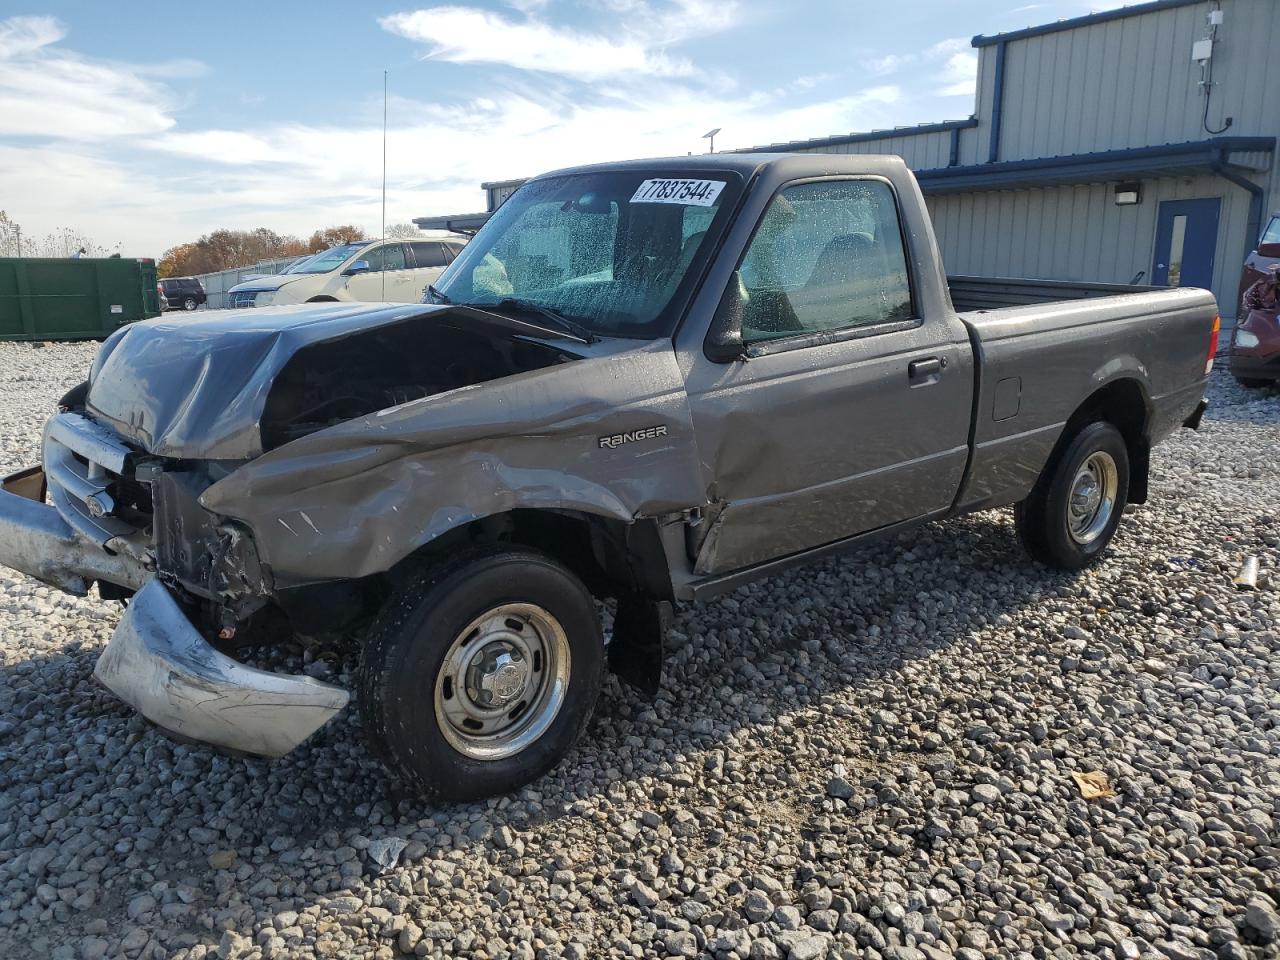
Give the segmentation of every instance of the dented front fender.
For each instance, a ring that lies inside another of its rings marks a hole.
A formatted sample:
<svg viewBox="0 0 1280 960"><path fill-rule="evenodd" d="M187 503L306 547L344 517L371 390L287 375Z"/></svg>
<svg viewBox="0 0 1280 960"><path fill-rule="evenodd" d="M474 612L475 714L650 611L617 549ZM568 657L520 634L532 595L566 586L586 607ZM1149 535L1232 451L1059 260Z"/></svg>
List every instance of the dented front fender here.
<svg viewBox="0 0 1280 960"><path fill-rule="evenodd" d="M250 525L260 553L279 585L359 577L386 571L412 552L462 524L517 509L575 510L625 521L686 509L704 502L693 429L683 382L669 340L637 345L613 342L584 359L419 400L352 420L291 442L247 464L206 490L200 501L207 509Z"/></svg>

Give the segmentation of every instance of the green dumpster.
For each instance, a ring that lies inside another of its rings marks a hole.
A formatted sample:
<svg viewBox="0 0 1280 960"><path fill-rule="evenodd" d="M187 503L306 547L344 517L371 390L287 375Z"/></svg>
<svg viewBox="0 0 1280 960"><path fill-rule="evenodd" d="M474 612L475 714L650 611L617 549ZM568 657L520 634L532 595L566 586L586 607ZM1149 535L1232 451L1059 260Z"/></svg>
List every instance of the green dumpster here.
<svg viewBox="0 0 1280 960"><path fill-rule="evenodd" d="M160 315L155 262L150 259L99 258L0 258L0 340L62 340L103 338L123 324Z"/></svg>

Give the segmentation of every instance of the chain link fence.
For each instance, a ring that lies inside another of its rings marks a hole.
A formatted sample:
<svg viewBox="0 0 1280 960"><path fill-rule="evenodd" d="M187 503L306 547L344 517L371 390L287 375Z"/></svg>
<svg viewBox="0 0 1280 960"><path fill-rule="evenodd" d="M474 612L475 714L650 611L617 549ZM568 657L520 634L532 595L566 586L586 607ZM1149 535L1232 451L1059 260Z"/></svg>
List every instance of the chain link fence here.
<svg viewBox="0 0 1280 960"><path fill-rule="evenodd" d="M227 293L235 285L258 276L274 275L280 273L291 264L296 262L304 256L296 256L260 261L253 265L211 273L194 275L202 282L208 298L207 309L219 309L227 306Z"/></svg>

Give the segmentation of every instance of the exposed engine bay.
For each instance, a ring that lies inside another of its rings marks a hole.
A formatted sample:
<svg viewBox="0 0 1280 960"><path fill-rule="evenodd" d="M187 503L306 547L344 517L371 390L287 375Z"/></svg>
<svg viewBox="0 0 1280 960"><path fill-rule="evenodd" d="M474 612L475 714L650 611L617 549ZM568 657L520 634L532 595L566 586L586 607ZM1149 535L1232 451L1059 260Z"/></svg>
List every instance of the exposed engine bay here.
<svg viewBox="0 0 1280 960"><path fill-rule="evenodd" d="M579 359L576 355L540 342L453 322L424 324L413 320L302 348L286 364L270 388L261 423L262 445L266 451L327 427L374 412L452 390Z"/></svg>

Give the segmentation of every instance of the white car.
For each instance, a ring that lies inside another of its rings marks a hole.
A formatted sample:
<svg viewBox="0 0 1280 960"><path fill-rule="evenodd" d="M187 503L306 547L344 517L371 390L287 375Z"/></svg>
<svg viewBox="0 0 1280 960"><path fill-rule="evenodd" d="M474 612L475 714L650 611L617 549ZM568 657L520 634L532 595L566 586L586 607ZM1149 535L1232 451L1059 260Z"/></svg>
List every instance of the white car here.
<svg viewBox="0 0 1280 960"><path fill-rule="evenodd" d="M235 308L328 301L399 302L415 303L421 301L427 285L434 282L467 242L464 237L442 239L364 241L342 244L300 260L279 274L252 277L228 290L226 307Z"/></svg>

